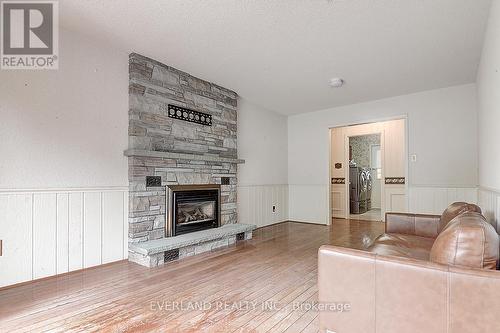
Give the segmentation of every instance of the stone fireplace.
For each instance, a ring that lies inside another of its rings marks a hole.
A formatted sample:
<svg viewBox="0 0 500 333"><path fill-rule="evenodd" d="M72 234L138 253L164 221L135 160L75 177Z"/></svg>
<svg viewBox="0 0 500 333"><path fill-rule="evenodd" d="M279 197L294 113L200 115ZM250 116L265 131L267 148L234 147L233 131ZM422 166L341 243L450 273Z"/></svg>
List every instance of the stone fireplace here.
<svg viewBox="0 0 500 333"><path fill-rule="evenodd" d="M129 160L129 259L143 264L144 258L137 259L137 254L152 241L158 242L167 238L181 237L191 233L203 232L237 223L237 165L245 162L237 156L237 93L133 52L129 57L129 146L125 153ZM154 259L147 258L147 266L159 264L162 253L158 253ZM201 194L200 189L205 197L195 198L196 194ZM177 203L170 199L179 199Z"/></svg>

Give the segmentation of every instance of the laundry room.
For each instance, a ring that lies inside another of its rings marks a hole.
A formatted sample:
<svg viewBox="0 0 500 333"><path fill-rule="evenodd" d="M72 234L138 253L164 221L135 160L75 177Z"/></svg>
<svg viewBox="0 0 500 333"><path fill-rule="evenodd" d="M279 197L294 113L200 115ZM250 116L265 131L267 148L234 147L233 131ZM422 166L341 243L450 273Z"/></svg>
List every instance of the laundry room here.
<svg viewBox="0 0 500 333"><path fill-rule="evenodd" d="M372 134L368 135L349 137L349 153L350 205L350 212L351 218L362 218L368 220L380 220L381 216L380 207L381 209L381 185L380 187L381 174L380 134Z"/></svg>

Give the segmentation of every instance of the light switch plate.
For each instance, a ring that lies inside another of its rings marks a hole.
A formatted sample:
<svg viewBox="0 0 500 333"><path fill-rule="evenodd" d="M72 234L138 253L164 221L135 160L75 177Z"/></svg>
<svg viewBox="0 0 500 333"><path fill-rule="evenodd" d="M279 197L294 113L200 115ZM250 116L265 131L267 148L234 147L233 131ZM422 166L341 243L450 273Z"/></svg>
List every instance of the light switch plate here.
<svg viewBox="0 0 500 333"><path fill-rule="evenodd" d="M417 155L415 154L411 155L410 158L411 162L417 162Z"/></svg>

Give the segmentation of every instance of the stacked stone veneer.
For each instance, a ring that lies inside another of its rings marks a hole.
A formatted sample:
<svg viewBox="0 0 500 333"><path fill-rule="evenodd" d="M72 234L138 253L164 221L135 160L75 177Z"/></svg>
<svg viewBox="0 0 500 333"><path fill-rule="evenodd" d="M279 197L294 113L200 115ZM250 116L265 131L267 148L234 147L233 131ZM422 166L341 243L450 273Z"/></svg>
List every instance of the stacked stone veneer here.
<svg viewBox="0 0 500 333"><path fill-rule="evenodd" d="M129 214L129 242L140 242L162 238L165 234L166 194L165 185L206 184L221 184L221 177L230 177L230 185L221 185L221 224L236 223L237 219L236 207L237 135L237 94L229 90L153 60L137 54L131 54L129 58L129 151L156 152L169 152L163 157L153 157L140 153L129 154L129 177L130 191ZM167 104L173 104L213 115L213 126L205 126L167 117ZM146 188L146 176L162 176L162 187Z"/></svg>
<svg viewBox="0 0 500 333"><path fill-rule="evenodd" d="M380 145L380 134L369 134L371 135L366 135L351 137L349 139L349 144L352 148L352 159L356 162L357 166L364 167L370 167L371 149L371 145Z"/></svg>

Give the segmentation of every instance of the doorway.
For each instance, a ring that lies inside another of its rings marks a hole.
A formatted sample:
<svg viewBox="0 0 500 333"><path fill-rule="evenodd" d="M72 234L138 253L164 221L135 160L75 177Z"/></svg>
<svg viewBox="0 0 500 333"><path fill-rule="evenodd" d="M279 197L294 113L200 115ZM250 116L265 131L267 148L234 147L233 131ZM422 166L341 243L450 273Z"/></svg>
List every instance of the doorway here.
<svg viewBox="0 0 500 333"><path fill-rule="evenodd" d="M381 221L381 178L382 174L380 133L349 137L349 214L349 219L355 219L377 221Z"/></svg>
<svg viewBox="0 0 500 333"><path fill-rule="evenodd" d="M407 176L408 164L406 150L407 145L406 126L406 118L394 120L330 128L330 174L331 182L329 194L329 201L331 217L354 220L385 221L385 212L407 212L408 189L407 184Z"/></svg>

